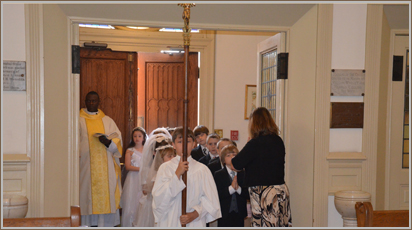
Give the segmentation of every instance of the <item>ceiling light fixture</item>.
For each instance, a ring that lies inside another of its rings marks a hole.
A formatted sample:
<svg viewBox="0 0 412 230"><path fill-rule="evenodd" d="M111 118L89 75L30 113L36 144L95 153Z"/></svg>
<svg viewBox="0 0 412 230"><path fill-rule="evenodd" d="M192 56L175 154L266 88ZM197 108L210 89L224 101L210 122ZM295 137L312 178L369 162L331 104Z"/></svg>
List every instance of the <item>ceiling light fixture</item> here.
<svg viewBox="0 0 412 230"><path fill-rule="evenodd" d="M161 50L161 53L172 55L176 53L176 54L183 53L184 53L184 49L180 47L169 47L168 46L169 50Z"/></svg>
<svg viewBox="0 0 412 230"><path fill-rule="evenodd" d="M163 28L158 31L162 32L182 32L184 31L180 28ZM199 29L191 29L191 32L194 33L199 33Z"/></svg>
<svg viewBox="0 0 412 230"><path fill-rule="evenodd" d="M106 29L116 29L113 26L109 25L105 25L91 24L79 24L79 27L95 28Z"/></svg>
<svg viewBox="0 0 412 230"><path fill-rule="evenodd" d="M143 27L129 26L125 26L132 29L149 29L149 27Z"/></svg>

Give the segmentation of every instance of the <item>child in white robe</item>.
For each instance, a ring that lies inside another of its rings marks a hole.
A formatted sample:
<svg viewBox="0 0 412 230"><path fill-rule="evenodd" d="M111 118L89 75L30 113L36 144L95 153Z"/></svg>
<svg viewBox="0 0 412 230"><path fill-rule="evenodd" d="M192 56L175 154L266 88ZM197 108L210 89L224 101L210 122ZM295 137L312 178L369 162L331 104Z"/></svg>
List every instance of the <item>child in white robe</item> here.
<svg viewBox="0 0 412 230"><path fill-rule="evenodd" d="M205 227L207 223L212 221L221 217L220 205L217 191L215 183L210 171L206 166L193 159L190 155L195 143L193 132L190 130L187 131L187 151L188 157L186 162L181 159L183 147L182 144L183 128L179 127L172 133L173 146L176 150L177 156L168 162L161 165L158 171L152 192L153 198L153 204L152 204L156 227L181 227L182 224L186 224L187 227ZM187 187L187 193L186 214L182 216L182 190ZM183 182L181 177L187 170L187 185Z"/></svg>

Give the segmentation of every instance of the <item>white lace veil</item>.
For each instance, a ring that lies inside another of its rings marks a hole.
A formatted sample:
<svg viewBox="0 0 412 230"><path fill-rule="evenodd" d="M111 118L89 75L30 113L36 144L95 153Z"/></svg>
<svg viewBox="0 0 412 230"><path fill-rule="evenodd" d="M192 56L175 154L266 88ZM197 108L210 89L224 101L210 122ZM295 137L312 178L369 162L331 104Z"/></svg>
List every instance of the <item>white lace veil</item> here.
<svg viewBox="0 0 412 230"><path fill-rule="evenodd" d="M139 172L140 177L139 184L140 182L139 188L141 188L145 191L151 191L152 181L153 175L154 177L153 172L151 172L152 165L154 165L155 160L158 160L153 155L153 154L155 150L156 143L161 143L159 142L165 141L169 143L171 143L170 133L169 135L168 135L161 133L157 133L159 134L151 134L145 144L143 150L142 165L140 169L140 174ZM167 130L166 131L168 134ZM164 159L159 159L162 160Z"/></svg>
<svg viewBox="0 0 412 230"><path fill-rule="evenodd" d="M171 135L167 129L168 128L161 127L154 129L149 135L149 137L152 137L155 132L159 132L159 131L163 133L171 140L172 140L172 136Z"/></svg>
<svg viewBox="0 0 412 230"><path fill-rule="evenodd" d="M173 152L173 146L169 144L158 147L156 150L156 154L152 164L150 168L150 170L147 176L145 189L149 190L150 192L154 184L154 179L161 164L164 163L163 160L162 154L158 153L161 151L167 148L170 148Z"/></svg>

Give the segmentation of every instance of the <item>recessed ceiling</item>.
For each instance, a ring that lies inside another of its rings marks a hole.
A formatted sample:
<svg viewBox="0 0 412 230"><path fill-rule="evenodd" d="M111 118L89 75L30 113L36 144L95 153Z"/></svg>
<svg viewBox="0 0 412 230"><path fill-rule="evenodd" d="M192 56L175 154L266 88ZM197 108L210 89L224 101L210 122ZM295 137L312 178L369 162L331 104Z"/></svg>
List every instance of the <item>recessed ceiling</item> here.
<svg viewBox="0 0 412 230"><path fill-rule="evenodd" d="M410 20L409 15L409 5L405 4L399 4L395 5L394 3L393 5L387 4L389 5L384 5L384 12L387 18L389 25L391 29L409 29L409 24Z"/></svg>
<svg viewBox="0 0 412 230"><path fill-rule="evenodd" d="M276 27L290 27L316 4L258 4L254 3L238 4L220 4L200 3L191 9L191 14L190 23L193 28L197 25L202 25L206 24L211 25L215 24L220 25L232 25L239 26L244 25ZM179 25L183 23L182 16L183 8L176 5L176 3L148 4L137 3L135 4L99 4L58 4L59 6L66 15L72 17L91 18L106 19L109 21L128 21L151 22L152 27L154 22L158 22L159 26L165 26L169 23L174 23Z"/></svg>

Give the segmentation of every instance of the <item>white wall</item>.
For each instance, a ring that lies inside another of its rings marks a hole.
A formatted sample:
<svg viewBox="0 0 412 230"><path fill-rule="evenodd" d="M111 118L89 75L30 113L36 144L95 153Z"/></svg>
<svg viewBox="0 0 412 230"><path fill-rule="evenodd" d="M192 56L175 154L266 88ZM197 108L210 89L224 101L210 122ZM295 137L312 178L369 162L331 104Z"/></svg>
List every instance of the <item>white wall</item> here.
<svg viewBox="0 0 412 230"><path fill-rule="evenodd" d="M365 69L365 48L367 4L334 4L333 9L333 21L332 44L332 69ZM362 129L330 129L330 152L362 152ZM343 227L343 221L340 215L337 211L334 204L334 196L328 196L328 227ZM348 97L340 96L331 96L331 102L363 102L363 96L352 96Z"/></svg>
<svg viewBox="0 0 412 230"><path fill-rule="evenodd" d="M216 43L215 79L215 112L214 116L215 120L214 125L215 129L223 129L223 137L230 138L230 130L239 130L239 141L236 141L239 151L246 144L248 136L247 130L248 120L244 120L245 98L245 87L248 83L256 85L257 77L257 47L258 43L270 37L262 35L254 35L244 32L228 32L218 31L216 37Z"/></svg>
<svg viewBox="0 0 412 230"><path fill-rule="evenodd" d="M26 91L3 91L3 99L2 103L3 107L3 142L3 153L8 154L26 154ZM25 27L24 4L4 4L2 10L2 33L3 37L2 44L2 60L7 61L26 61L25 40Z"/></svg>

